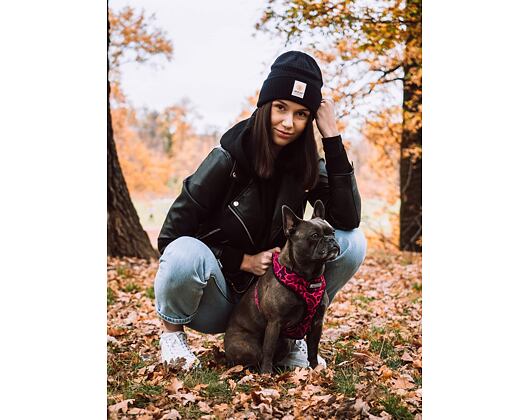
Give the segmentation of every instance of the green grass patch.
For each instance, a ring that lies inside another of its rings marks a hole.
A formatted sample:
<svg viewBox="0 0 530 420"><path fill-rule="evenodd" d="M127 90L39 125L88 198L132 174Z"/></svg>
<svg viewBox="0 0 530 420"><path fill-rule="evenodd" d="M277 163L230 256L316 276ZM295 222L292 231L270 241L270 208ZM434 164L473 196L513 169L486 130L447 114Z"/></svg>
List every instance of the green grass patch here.
<svg viewBox="0 0 530 420"><path fill-rule="evenodd" d="M114 376L118 379L123 376L131 373L131 371L136 371L147 365L138 352L124 352L122 353L113 354L109 358L107 364L107 372L108 376Z"/></svg>
<svg viewBox="0 0 530 420"><path fill-rule="evenodd" d="M149 286L145 291L146 296L151 299L155 299L154 287L153 286Z"/></svg>
<svg viewBox="0 0 530 420"><path fill-rule="evenodd" d="M370 342L370 351L379 355L385 362L388 367L392 369L396 369L403 365L404 363L395 351L393 343L387 339L383 339L375 340L371 339Z"/></svg>
<svg viewBox="0 0 530 420"><path fill-rule="evenodd" d="M183 407L177 407L180 415L182 416L182 420L183 419L189 420L187 419L193 420L200 419L204 414L205 413L201 412L197 404L189 404Z"/></svg>
<svg viewBox="0 0 530 420"><path fill-rule="evenodd" d="M386 359L395 355L395 352L392 344L389 340L383 339L370 339L370 351L379 354L381 358Z"/></svg>
<svg viewBox="0 0 530 420"><path fill-rule="evenodd" d="M115 399L112 395L122 394L124 399L129 399L134 398L136 407L142 408L148 405L152 400L152 396L156 395L160 395L165 392L163 386L134 382L138 370L147 365L147 362L143 360L139 353L135 352L123 352L121 353L109 353L107 364L107 377L113 380L108 382L107 391L109 404L116 403Z"/></svg>
<svg viewBox="0 0 530 420"><path fill-rule="evenodd" d="M379 327L373 326L371 329L372 333L375 334L385 334L386 331L384 327Z"/></svg>
<svg viewBox="0 0 530 420"><path fill-rule="evenodd" d="M129 284L128 282L122 290L128 293L136 293L140 291L141 290L139 286L134 283L130 282Z"/></svg>
<svg viewBox="0 0 530 420"><path fill-rule="evenodd" d="M251 392L252 388L253 387L247 384L238 384L236 388L236 391L243 392L243 393L247 393Z"/></svg>
<svg viewBox="0 0 530 420"><path fill-rule="evenodd" d="M139 384L135 383L129 380L123 390L124 399L128 399L135 398L134 405L136 407L142 408L148 405L151 401L151 396L160 395L165 392L164 387L159 385Z"/></svg>
<svg viewBox="0 0 530 420"><path fill-rule="evenodd" d="M354 296L352 300L357 301L359 301L363 303L368 303L374 301L375 299L374 297L370 297L362 295L356 295L358 296Z"/></svg>
<svg viewBox="0 0 530 420"><path fill-rule="evenodd" d="M391 369L395 370L404 365L404 361L400 360L402 359L398 357L393 357L385 360L385 364Z"/></svg>
<svg viewBox="0 0 530 420"><path fill-rule="evenodd" d="M199 384L205 384L208 386L201 391L209 398L212 398L216 400L220 400L222 402L228 402L232 395L230 388L227 381L221 381L219 375L216 371L208 369L200 369L186 374L182 377L185 387L192 388Z"/></svg>
<svg viewBox="0 0 530 420"><path fill-rule="evenodd" d="M400 331L398 328L394 328L387 330L381 327L372 327L372 333L368 338L370 345L370 351L379 355L385 362L388 367L392 369L396 369L402 366L404 363L395 350L394 346L397 344L403 344L407 342L402 336Z"/></svg>
<svg viewBox="0 0 530 420"><path fill-rule="evenodd" d="M401 400L399 397L389 394L388 394L384 400L380 401L385 411L391 415L394 419L399 420L413 420L414 416L406 407L401 404Z"/></svg>
<svg viewBox="0 0 530 420"><path fill-rule="evenodd" d="M338 342L333 345L336 351L335 359L334 363L337 365L343 362L349 362L353 360L353 353L356 351L353 345L349 343Z"/></svg>
<svg viewBox="0 0 530 420"><path fill-rule="evenodd" d="M349 397L355 396L355 386L357 382L357 376L354 370L350 368L341 369L336 370L333 380L334 382L333 387L334 391L341 393Z"/></svg>
<svg viewBox="0 0 530 420"><path fill-rule="evenodd" d="M413 375L413 380L416 386L417 385L418 387L422 387L422 375Z"/></svg>
<svg viewBox="0 0 530 420"><path fill-rule="evenodd" d="M109 287L107 287L107 306L114 304L114 303L116 299L116 295L114 291Z"/></svg>
<svg viewBox="0 0 530 420"><path fill-rule="evenodd" d="M120 277L127 277L128 275L128 271L126 267L122 266L119 266L116 268L117 274Z"/></svg>

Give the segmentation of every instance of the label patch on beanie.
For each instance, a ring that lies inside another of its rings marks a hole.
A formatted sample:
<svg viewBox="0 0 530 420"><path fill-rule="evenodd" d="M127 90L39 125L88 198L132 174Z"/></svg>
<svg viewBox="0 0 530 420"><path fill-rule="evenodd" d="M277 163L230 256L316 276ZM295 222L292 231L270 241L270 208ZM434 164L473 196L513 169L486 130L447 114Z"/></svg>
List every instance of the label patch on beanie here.
<svg viewBox="0 0 530 420"><path fill-rule="evenodd" d="M295 81L293 87L293 89L291 95L296 97L303 98L304 96L307 84L303 82L296 80Z"/></svg>

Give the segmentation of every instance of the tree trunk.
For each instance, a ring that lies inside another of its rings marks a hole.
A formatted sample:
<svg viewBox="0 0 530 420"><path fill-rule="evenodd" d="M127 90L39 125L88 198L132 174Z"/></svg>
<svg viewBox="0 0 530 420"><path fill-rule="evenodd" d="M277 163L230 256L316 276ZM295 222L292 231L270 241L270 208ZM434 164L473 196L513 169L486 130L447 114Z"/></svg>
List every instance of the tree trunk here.
<svg viewBox="0 0 530 420"><path fill-rule="evenodd" d="M107 255L115 257L136 257L145 259L158 258L158 253L152 246L147 234L143 229L140 223L139 218L130 198L129 192L120 166L114 141L110 108L110 83L107 79L108 102L107 121ZM110 27L108 22L108 44L110 39Z"/></svg>
<svg viewBox="0 0 530 420"><path fill-rule="evenodd" d="M410 29L405 54L404 66L403 99L403 125L400 158L400 184L401 196L400 219L400 250L421 252L422 248L421 240L422 236L422 130L421 111L422 91L421 68L422 64L421 55L421 25ZM413 7L417 19L421 23L421 4L414 0L410 0L408 6Z"/></svg>

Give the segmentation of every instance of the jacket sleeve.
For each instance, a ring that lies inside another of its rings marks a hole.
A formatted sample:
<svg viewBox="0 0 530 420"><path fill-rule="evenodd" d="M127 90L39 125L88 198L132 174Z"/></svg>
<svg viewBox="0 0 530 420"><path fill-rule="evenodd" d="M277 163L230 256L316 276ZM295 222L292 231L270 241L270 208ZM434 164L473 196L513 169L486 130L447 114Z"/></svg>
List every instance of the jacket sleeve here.
<svg viewBox="0 0 530 420"><path fill-rule="evenodd" d="M326 219L333 227L343 230L351 230L358 227L360 223L361 209L361 199L357 186L352 165L348 162L348 158L343 146L341 137L340 135L335 137L323 139L323 143L326 160L319 159L319 177L317 185L308 193L308 200L313 207L315 202L318 198L324 203Z"/></svg>
<svg viewBox="0 0 530 420"><path fill-rule="evenodd" d="M213 208L221 202L230 178L230 173L232 166L232 159L228 153L220 148L214 148L197 169L195 173L184 180L181 193L173 203L167 215L158 238L158 248L161 255L169 243L181 236L187 236L196 237L200 224L205 221ZM229 266L238 264L238 255L240 255L238 268L244 252L226 246L226 262ZM211 248L215 256L225 265L222 255L224 248Z"/></svg>

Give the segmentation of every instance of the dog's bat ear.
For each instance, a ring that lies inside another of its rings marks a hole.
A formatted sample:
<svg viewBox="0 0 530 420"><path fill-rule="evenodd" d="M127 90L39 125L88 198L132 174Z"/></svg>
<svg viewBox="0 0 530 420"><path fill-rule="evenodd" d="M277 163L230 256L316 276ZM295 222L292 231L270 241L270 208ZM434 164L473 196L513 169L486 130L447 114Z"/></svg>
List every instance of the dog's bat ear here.
<svg viewBox="0 0 530 420"><path fill-rule="evenodd" d="M296 226L303 220L298 218L294 212L286 205L282 205L282 211L283 225L285 236L288 237L294 233Z"/></svg>
<svg viewBox="0 0 530 420"><path fill-rule="evenodd" d="M325 210L323 202L321 200L317 200L314 205L314 209L312 217L312 219L319 217L318 218L324 219L325 215Z"/></svg>

